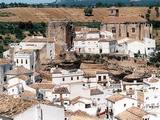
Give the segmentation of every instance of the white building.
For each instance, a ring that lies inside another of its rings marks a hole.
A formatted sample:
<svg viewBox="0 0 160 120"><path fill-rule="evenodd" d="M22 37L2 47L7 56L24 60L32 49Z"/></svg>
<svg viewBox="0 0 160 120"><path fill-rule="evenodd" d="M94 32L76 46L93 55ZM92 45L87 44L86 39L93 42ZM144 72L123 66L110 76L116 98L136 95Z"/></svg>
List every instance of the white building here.
<svg viewBox="0 0 160 120"><path fill-rule="evenodd" d="M106 98L107 102L107 110L106 108L107 114L107 119L110 120L116 120L116 119L115 117L122 112L129 108L135 106L136 108L137 104L137 101L135 99L131 98L128 97L120 94L114 94L110 96L111 97Z"/></svg>
<svg viewBox="0 0 160 120"><path fill-rule="evenodd" d="M8 58L12 60L17 59L15 58L14 57L16 53L16 58L17 56L16 52L17 53L19 51L28 50L35 51L36 53L36 61L38 57L39 61L45 62L43 61L47 60L53 60L55 57L55 46L54 39L52 40L48 40L50 39L40 36L33 36L31 37L27 37L24 39L19 43L11 43L10 45L10 49L4 52L3 54L4 58ZM24 53L24 56L26 56L26 53ZM18 56L20 56L19 53ZM21 55L22 57L22 52Z"/></svg>
<svg viewBox="0 0 160 120"><path fill-rule="evenodd" d="M143 94L144 96L144 109L149 112L158 111L160 110L160 79L154 76L151 77L143 80L144 84Z"/></svg>
<svg viewBox="0 0 160 120"><path fill-rule="evenodd" d="M48 40L50 39L40 36L31 36L33 37L29 37L25 38L22 42L20 42L19 46L23 49L39 50L40 50L40 53L44 55L46 55L42 57L45 57L47 59L54 59L55 57L55 46L54 39L52 40Z"/></svg>
<svg viewBox="0 0 160 120"><path fill-rule="evenodd" d="M65 83L78 82L82 81L84 77L84 72L82 70L78 69L69 70L65 70L57 68L53 68L51 69L52 79L52 84L60 85L61 84Z"/></svg>
<svg viewBox="0 0 160 120"><path fill-rule="evenodd" d="M149 56L154 52L156 47L155 42L155 40L153 39L148 38L144 38L143 41L131 39L132 38L124 38L122 39L117 41L118 43L117 48L117 52L125 54L127 54L131 57L134 57L134 54L140 53L141 55L145 55Z"/></svg>
<svg viewBox="0 0 160 120"><path fill-rule="evenodd" d="M78 96L77 97L71 100L71 103L69 107L68 106L68 110L72 111L73 112L80 110L81 111L85 112L90 115L92 116L96 116L97 112L97 107L92 105L94 104L93 103L91 99Z"/></svg>
<svg viewBox="0 0 160 120"><path fill-rule="evenodd" d="M75 39L74 42L74 50L79 53L83 53L98 54L108 54L112 52L115 52L116 46L116 41L114 40L103 39L91 38L93 39L89 38L87 39Z"/></svg>
<svg viewBox="0 0 160 120"><path fill-rule="evenodd" d="M14 57L14 61L16 66L22 66L30 70L35 70L36 60L36 55L35 51L31 50L23 50L16 52Z"/></svg>
<svg viewBox="0 0 160 120"><path fill-rule="evenodd" d="M116 41L111 38L113 38L113 34L107 31L90 30L85 30L81 29L83 30L77 32L77 31L75 32L76 36L73 42L74 46L73 44L73 50L74 50L79 53L83 53L98 54L107 54L111 52L115 52L116 45Z"/></svg>

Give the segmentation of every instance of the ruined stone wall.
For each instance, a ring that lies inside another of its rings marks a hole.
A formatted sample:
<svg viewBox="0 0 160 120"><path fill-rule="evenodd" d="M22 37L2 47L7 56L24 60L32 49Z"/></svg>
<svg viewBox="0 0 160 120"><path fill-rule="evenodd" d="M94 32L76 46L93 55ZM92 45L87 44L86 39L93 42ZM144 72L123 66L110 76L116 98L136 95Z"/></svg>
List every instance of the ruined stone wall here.
<svg viewBox="0 0 160 120"><path fill-rule="evenodd" d="M72 43L72 23L68 21L51 21L48 26L48 35L49 39L53 39L54 37L55 41L55 52L56 56L57 56L67 49L67 48L71 47Z"/></svg>
<svg viewBox="0 0 160 120"><path fill-rule="evenodd" d="M145 37L152 38L152 25L151 25L147 23L126 23L122 24L106 24L102 26L103 31L105 27L107 31L113 32L113 28L114 26L116 30L115 34L114 32L113 34L115 38L115 39L119 39L127 37L139 40L141 40Z"/></svg>

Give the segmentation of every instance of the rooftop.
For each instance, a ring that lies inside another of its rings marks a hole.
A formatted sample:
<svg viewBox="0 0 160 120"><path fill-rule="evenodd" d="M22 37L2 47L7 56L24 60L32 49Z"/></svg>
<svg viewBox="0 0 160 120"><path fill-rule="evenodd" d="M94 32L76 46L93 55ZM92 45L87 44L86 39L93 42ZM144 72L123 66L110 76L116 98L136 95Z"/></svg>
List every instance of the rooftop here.
<svg viewBox="0 0 160 120"><path fill-rule="evenodd" d="M55 88L54 91L55 93L60 94L69 94L70 93L67 88L68 87L58 87L60 88Z"/></svg>
<svg viewBox="0 0 160 120"><path fill-rule="evenodd" d="M121 120L142 120L142 119L146 114L147 116L147 112L146 112L143 110L139 108L135 107L132 107L123 112L117 115L116 118L120 119Z"/></svg>
<svg viewBox="0 0 160 120"><path fill-rule="evenodd" d="M3 58L0 58L0 65L10 64L12 62L8 60Z"/></svg>
<svg viewBox="0 0 160 120"><path fill-rule="evenodd" d="M54 87L54 85L50 83L34 83L36 84L31 84L30 87L34 89L53 89Z"/></svg>
<svg viewBox="0 0 160 120"><path fill-rule="evenodd" d="M53 40L49 40L48 38L41 36L34 36L30 37L26 37L25 40L24 38L22 42L43 42L41 43L46 42L53 43L55 41Z"/></svg>
<svg viewBox="0 0 160 120"><path fill-rule="evenodd" d="M18 114L24 111L28 108L34 105L38 104L38 101L34 100L30 101L32 100L26 100L18 98L14 98L11 96L6 95L2 94L0 94L0 109L1 107L0 112L0 116L9 117L13 117L13 116ZM50 102L46 101L41 101L41 103L50 104Z"/></svg>
<svg viewBox="0 0 160 120"><path fill-rule="evenodd" d="M24 66L21 66L17 67L7 72L6 75L20 75L31 74L32 72L32 71L23 67Z"/></svg>
<svg viewBox="0 0 160 120"><path fill-rule="evenodd" d="M121 94L116 94L118 93L111 95L110 97L106 98L107 100L113 102L114 103L125 98L126 98L126 96Z"/></svg>
<svg viewBox="0 0 160 120"><path fill-rule="evenodd" d="M91 93L89 94L94 95L99 95L104 93L100 90L98 89L97 89L91 89Z"/></svg>
<svg viewBox="0 0 160 120"><path fill-rule="evenodd" d="M101 21L104 23L110 24L108 23L112 24L110 23L116 23L114 24L119 23L143 23L147 22L147 20L139 16L109 16L105 18L103 18L105 19Z"/></svg>

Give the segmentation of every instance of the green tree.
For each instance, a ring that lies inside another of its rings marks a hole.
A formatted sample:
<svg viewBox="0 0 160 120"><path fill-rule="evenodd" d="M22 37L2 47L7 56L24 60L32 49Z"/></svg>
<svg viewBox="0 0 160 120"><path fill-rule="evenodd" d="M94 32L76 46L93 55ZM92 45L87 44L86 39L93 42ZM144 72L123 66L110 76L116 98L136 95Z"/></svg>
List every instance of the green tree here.
<svg viewBox="0 0 160 120"><path fill-rule="evenodd" d="M91 8L85 8L84 11L85 16L93 16L92 11L93 13L93 9Z"/></svg>

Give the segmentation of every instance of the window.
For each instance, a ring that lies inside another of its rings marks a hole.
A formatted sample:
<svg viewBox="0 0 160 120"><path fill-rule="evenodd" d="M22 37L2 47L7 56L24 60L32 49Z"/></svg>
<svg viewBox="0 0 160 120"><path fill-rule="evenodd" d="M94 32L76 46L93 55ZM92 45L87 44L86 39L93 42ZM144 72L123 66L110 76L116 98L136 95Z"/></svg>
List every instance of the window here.
<svg viewBox="0 0 160 120"><path fill-rule="evenodd" d="M26 64L28 64L27 58L26 60Z"/></svg>
<svg viewBox="0 0 160 120"><path fill-rule="evenodd" d="M71 77L71 80L73 80L73 77Z"/></svg>
<svg viewBox="0 0 160 120"><path fill-rule="evenodd" d="M132 28L132 33L135 33L135 28Z"/></svg>
<svg viewBox="0 0 160 120"><path fill-rule="evenodd" d="M100 98L97 98L98 101L100 101Z"/></svg>
<svg viewBox="0 0 160 120"><path fill-rule="evenodd" d="M17 58L17 64L19 62Z"/></svg>
<svg viewBox="0 0 160 120"><path fill-rule="evenodd" d="M65 78L62 78L62 81L65 81Z"/></svg>
<svg viewBox="0 0 160 120"><path fill-rule="evenodd" d="M127 32L127 37L129 37L129 32Z"/></svg>
<svg viewBox="0 0 160 120"><path fill-rule="evenodd" d="M23 64L23 59L21 59L21 64Z"/></svg>
<svg viewBox="0 0 160 120"><path fill-rule="evenodd" d="M98 76L98 81L101 81L101 76Z"/></svg>
<svg viewBox="0 0 160 120"><path fill-rule="evenodd" d="M134 103L132 103L132 106L134 106Z"/></svg>
<svg viewBox="0 0 160 120"><path fill-rule="evenodd" d="M85 86L85 84L82 85Z"/></svg>
<svg viewBox="0 0 160 120"><path fill-rule="evenodd" d="M79 80L79 77L77 77L77 80Z"/></svg>
<svg viewBox="0 0 160 120"><path fill-rule="evenodd" d="M148 98L150 97L146 97L146 100L150 99Z"/></svg>
<svg viewBox="0 0 160 120"><path fill-rule="evenodd" d="M103 79L106 80L106 76L103 76Z"/></svg>
<svg viewBox="0 0 160 120"><path fill-rule="evenodd" d="M91 108L91 104L85 104L85 108Z"/></svg>
<svg viewBox="0 0 160 120"><path fill-rule="evenodd" d="M126 107L126 104L124 104L124 107Z"/></svg>
<svg viewBox="0 0 160 120"><path fill-rule="evenodd" d="M116 28L114 27L112 27L112 33L116 33Z"/></svg>

